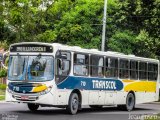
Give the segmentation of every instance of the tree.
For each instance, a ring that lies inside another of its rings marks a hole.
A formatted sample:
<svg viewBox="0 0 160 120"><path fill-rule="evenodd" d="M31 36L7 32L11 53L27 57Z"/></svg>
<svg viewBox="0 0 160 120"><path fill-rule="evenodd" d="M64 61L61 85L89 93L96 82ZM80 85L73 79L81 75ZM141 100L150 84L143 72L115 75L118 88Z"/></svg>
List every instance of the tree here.
<svg viewBox="0 0 160 120"><path fill-rule="evenodd" d="M49 43L56 42L64 44L80 46L86 48L93 48L100 49L101 43L102 24L103 12L104 0L42 0L44 1L38 0L15 0L13 1L7 0L3 1L0 1L0 41L5 43L8 45L12 43L25 41L26 42L30 41L51 42ZM160 0L108 0L106 38L107 41L106 46L106 50L111 50L116 51L123 52L127 54L133 54L146 57L153 57L160 56L160 31L159 27L160 23L159 19L160 13L159 9L160 5ZM139 46L145 44L145 45L141 47ZM138 48L135 47L138 46Z"/></svg>
<svg viewBox="0 0 160 120"><path fill-rule="evenodd" d="M72 45L76 45L87 48L99 48L100 46L101 32L102 14L103 8L103 1L91 0L93 1L85 0L78 0L73 2L72 2L68 10L63 13L62 12L61 20L57 22L56 23L54 27L57 34L57 36L56 41L62 43ZM56 6L53 7L57 8L59 4Z"/></svg>
<svg viewBox="0 0 160 120"><path fill-rule="evenodd" d="M52 3L50 3L50 0L41 1L29 0L18 0L12 1L6 0L5 2L1 3L3 10L2 14L4 19L0 19L2 20L4 24L1 26L3 26L3 32L2 30L3 38L3 39L10 43L26 41L37 41L41 39L42 38L39 34L46 32L49 33L47 30L48 29L48 25L45 21L44 18L46 10ZM46 42L48 38L52 38L50 37L47 37ZM4 31L5 29L8 31Z"/></svg>
<svg viewBox="0 0 160 120"><path fill-rule="evenodd" d="M121 52L125 54L134 54L134 51L136 47L135 44L136 40L135 42L135 37L136 37L133 33L133 32L126 30L124 31L118 31L114 34L113 35L109 40L108 44L109 50L119 52Z"/></svg>
<svg viewBox="0 0 160 120"><path fill-rule="evenodd" d="M132 32L134 36L132 37L137 36L136 41L134 46L137 46L137 48L133 48L134 53L133 54L145 57L155 57L158 55L160 55L158 51L159 51L160 35L160 30L159 28L160 22L159 20L160 12L158 9L160 6L160 1L158 0L117 0L117 6L119 7L115 7L120 10L113 16L115 19L115 26L120 30L128 30ZM126 41L126 43L131 43L128 41Z"/></svg>
<svg viewBox="0 0 160 120"><path fill-rule="evenodd" d="M159 53L157 54L158 49L157 51L158 46L160 46L160 42L159 39L156 39L152 37L149 37L149 33L145 30L142 30L136 38L136 51L135 51L138 56L142 56L156 58L156 56L159 56Z"/></svg>

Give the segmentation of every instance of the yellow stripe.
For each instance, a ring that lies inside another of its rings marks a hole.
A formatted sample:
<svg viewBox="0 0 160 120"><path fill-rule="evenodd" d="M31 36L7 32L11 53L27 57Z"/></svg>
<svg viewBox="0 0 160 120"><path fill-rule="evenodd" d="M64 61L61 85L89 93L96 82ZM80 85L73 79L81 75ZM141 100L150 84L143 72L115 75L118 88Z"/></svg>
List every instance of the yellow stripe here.
<svg viewBox="0 0 160 120"><path fill-rule="evenodd" d="M47 89L47 86L45 85L40 85L42 86L34 87L32 91L33 92L39 92L43 91Z"/></svg>
<svg viewBox="0 0 160 120"><path fill-rule="evenodd" d="M139 92L145 91L143 92L156 92L156 82L148 81L139 81L141 82L137 82L131 83L125 86L124 91L132 91L130 90L134 91Z"/></svg>

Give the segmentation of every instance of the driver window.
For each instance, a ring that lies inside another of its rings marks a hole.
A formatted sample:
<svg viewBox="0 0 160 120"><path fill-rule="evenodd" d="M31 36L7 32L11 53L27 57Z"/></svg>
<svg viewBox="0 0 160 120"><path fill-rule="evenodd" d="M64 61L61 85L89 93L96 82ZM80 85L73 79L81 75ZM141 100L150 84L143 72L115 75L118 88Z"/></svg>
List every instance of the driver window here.
<svg viewBox="0 0 160 120"><path fill-rule="evenodd" d="M56 67L57 65L56 69L57 67L56 72L56 82L57 84L61 82L68 76L70 72L71 62L71 53L66 51L58 51L56 55Z"/></svg>

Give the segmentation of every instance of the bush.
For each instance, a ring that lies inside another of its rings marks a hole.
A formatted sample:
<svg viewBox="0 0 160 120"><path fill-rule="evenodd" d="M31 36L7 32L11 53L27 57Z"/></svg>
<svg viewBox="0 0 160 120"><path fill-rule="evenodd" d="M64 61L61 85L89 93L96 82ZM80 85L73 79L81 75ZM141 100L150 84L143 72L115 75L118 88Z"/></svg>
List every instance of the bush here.
<svg viewBox="0 0 160 120"><path fill-rule="evenodd" d="M5 100L5 96L0 96L0 100Z"/></svg>
<svg viewBox="0 0 160 120"><path fill-rule="evenodd" d="M5 69L1 69L0 72L0 79L2 77L6 77L7 75L7 70Z"/></svg>
<svg viewBox="0 0 160 120"><path fill-rule="evenodd" d="M0 84L0 90L6 90L6 85L4 84Z"/></svg>

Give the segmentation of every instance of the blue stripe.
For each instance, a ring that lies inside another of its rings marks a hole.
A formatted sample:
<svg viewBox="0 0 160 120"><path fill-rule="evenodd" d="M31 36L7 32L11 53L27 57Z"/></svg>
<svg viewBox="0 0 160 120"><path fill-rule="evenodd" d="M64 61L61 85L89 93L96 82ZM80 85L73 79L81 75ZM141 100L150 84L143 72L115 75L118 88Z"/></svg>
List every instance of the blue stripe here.
<svg viewBox="0 0 160 120"><path fill-rule="evenodd" d="M60 89L78 89L93 90L107 90L114 91L114 90L118 91L122 90L124 85L123 84L120 80L116 79L108 78L95 78L79 77L69 76L66 80L56 86Z"/></svg>
<svg viewBox="0 0 160 120"><path fill-rule="evenodd" d="M25 91L25 93L28 93L32 91L33 87L34 87L32 83L23 83L17 82L19 83L13 82L14 83L11 82L8 84L8 88L11 90L15 92L22 93Z"/></svg>

